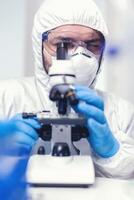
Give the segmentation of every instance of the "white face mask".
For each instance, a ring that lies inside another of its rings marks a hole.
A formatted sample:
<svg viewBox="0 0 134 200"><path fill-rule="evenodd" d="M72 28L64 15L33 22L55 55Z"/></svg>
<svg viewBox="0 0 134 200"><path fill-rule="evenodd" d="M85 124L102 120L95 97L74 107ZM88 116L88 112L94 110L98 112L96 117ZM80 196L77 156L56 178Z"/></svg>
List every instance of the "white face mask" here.
<svg viewBox="0 0 134 200"><path fill-rule="evenodd" d="M97 73L99 66L99 58L91 52L88 50L82 47L78 47L75 51L71 56L71 58L73 65L72 65L74 69L76 77L76 84L78 84L86 86L90 86L93 82L97 74Z"/></svg>
<svg viewBox="0 0 134 200"><path fill-rule="evenodd" d="M52 56L52 63L53 63L49 70L49 74L68 74L73 73L75 76L75 84L77 84L87 86L91 86L96 77L99 65L99 58L94 54L88 50L82 47L78 47L73 53L69 52L69 56L71 63L69 64L61 63L61 60L60 63L56 63L56 57L54 56ZM57 76L56 79L54 77L54 83L61 83L63 78L62 77L64 76ZM73 81L68 78L67 80L70 82L72 82ZM63 66L64 64L64 67L61 67ZM61 64L62 66L60 66Z"/></svg>

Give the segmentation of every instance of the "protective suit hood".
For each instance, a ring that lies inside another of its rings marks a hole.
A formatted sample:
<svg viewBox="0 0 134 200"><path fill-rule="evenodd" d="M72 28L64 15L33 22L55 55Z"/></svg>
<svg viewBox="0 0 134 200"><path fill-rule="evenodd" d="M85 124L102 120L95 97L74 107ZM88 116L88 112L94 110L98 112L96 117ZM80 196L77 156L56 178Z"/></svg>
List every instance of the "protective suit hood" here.
<svg viewBox="0 0 134 200"><path fill-rule="evenodd" d="M45 71L43 67L42 54L42 34L47 31L63 25L74 24L83 25L94 29L102 33L103 36L106 37L108 32L107 27L101 14L98 8L95 3L91 0L66 0L68 1L62 0L45 0L37 12L35 16L34 23L32 38L33 42L33 47L35 62L35 75L37 80L37 84L41 85L47 89L48 83L48 76Z"/></svg>

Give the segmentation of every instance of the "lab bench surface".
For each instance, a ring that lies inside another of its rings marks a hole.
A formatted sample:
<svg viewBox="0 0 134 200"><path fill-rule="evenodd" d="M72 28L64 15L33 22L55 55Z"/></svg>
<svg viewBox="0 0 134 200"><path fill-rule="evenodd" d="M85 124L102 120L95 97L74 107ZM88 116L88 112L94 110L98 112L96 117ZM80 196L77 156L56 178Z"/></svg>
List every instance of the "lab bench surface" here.
<svg viewBox="0 0 134 200"><path fill-rule="evenodd" d="M94 185L92 185L87 188L63 188L65 187L60 188L40 187L32 187L28 189L28 200L134 200L134 180L122 180L107 178L96 178Z"/></svg>

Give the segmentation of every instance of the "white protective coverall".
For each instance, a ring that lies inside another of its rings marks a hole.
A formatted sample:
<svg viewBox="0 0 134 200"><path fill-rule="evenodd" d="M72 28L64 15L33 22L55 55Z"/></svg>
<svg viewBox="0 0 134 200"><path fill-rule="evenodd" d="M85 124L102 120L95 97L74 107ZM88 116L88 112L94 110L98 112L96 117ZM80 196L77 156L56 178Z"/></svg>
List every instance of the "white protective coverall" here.
<svg viewBox="0 0 134 200"><path fill-rule="evenodd" d="M44 110L49 110L54 112L55 108L54 103L50 102L48 97L49 93L48 85L49 78L45 71L43 67L42 56L42 34L47 31L62 25L69 24L75 24L84 25L88 27L92 28L101 32L106 39L107 33L107 28L99 10L96 6L92 0L46 0L42 5L38 11L35 16L33 31L33 46L35 61L35 76L33 77L20 78L11 80L3 81L0 82L0 117L11 117L17 113L28 112L36 112ZM118 152L113 157L107 158L102 158L93 154L92 153L92 157L94 162L97 175L106 177L123 178L125 179L130 178L134 178L134 110L132 105L125 101L111 94L109 94L99 91L98 94L103 97L105 108L105 114L112 132L120 143L120 148Z"/></svg>

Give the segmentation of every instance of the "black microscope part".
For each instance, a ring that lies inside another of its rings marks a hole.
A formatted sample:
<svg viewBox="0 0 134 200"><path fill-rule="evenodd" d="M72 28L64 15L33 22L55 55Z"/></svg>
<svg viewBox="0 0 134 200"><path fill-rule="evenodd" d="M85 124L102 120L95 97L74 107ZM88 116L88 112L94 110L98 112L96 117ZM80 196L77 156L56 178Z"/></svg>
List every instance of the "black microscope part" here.
<svg viewBox="0 0 134 200"><path fill-rule="evenodd" d="M57 60L66 60L67 58L68 51L67 46L68 45L64 42L61 42L57 44Z"/></svg>

